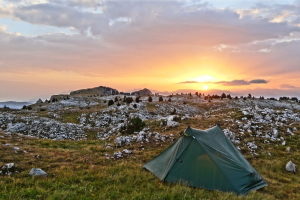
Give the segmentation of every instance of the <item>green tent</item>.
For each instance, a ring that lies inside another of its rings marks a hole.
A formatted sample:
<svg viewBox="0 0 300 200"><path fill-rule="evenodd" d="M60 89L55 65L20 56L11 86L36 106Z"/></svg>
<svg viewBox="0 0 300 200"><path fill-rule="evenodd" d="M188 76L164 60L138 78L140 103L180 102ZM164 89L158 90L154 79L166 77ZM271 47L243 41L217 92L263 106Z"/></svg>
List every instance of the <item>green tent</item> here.
<svg viewBox="0 0 300 200"><path fill-rule="evenodd" d="M181 137L175 142L152 160L143 166L145 168L150 171L161 180L164 181L174 183L179 183L195 187L205 188L211 190L218 190L226 192L234 192L238 194L246 194L251 191L261 188L268 185L261 176L251 165L225 135L219 125L207 130L199 130L188 127L185 131L185 136Z"/></svg>

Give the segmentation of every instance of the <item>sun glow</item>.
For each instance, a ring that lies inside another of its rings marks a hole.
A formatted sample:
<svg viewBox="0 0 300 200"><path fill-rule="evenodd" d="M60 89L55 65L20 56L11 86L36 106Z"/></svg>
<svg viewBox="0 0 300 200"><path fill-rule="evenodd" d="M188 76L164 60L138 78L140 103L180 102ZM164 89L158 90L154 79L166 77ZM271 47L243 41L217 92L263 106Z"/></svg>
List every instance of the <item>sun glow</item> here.
<svg viewBox="0 0 300 200"><path fill-rule="evenodd" d="M206 90L208 89L208 86L207 85L203 85L203 89Z"/></svg>
<svg viewBox="0 0 300 200"><path fill-rule="evenodd" d="M213 80L214 78L213 77L208 75L205 75L201 77L197 77L195 80L199 82L208 82Z"/></svg>

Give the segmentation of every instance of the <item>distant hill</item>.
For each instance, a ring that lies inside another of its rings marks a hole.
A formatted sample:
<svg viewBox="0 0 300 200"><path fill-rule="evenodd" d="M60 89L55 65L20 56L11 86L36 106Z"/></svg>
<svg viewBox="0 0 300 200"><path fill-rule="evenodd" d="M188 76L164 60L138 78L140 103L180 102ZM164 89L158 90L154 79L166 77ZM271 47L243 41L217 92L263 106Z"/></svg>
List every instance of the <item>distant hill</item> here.
<svg viewBox="0 0 300 200"><path fill-rule="evenodd" d="M25 105L29 105L35 103L33 102L19 102L11 101L7 101L5 102L0 102L0 108L3 108L4 106L15 109L20 109Z"/></svg>
<svg viewBox="0 0 300 200"><path fill-rule="evenodd" d="M152 93L149 89L145 88L144 89L137 91L131 93L131 95L142 96L148 96L152 95Z"/></svg>
<svg viewBox="0 0 300 200"><path fill-rule="evenodd" d="M108 87L103 86L99 86L99 87L90 88L78 90L70 92L70 95L73 96L94 96L111 95L115 95L119 94L119 91L115 89Z"/></svg>

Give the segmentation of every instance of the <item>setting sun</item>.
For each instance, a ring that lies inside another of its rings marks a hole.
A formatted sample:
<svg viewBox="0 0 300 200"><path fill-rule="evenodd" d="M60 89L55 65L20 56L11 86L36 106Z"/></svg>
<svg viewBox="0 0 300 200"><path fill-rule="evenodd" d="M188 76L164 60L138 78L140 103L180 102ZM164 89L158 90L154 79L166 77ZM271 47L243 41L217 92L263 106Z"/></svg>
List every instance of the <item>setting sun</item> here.
<svg viewBox="0 0 300 200"><path fill-rule="evenodd" d="M208 88L207 84L206 86L205 84L203 87L204 90L207 90Z"/></svg>

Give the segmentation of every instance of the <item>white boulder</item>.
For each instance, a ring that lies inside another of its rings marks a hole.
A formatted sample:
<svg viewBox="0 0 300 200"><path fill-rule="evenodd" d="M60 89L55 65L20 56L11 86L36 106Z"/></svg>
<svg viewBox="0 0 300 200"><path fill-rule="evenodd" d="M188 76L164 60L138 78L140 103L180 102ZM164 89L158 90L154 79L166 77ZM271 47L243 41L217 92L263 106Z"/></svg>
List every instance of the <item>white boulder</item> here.
<svg viewBox="0 0 300 200"><path fill-rule="evenodd" d="M286 165L286 171L291 172L296 172L296 166L293 162L292 164L292 161L289 161Z"/></svg>
<svg viewBox="0 0 300 200"><path fill-rule="evenodd" d="M39 168L32 168L29 173L29 175L36 176L47 176L48 174L46 172Z"/></svg>

